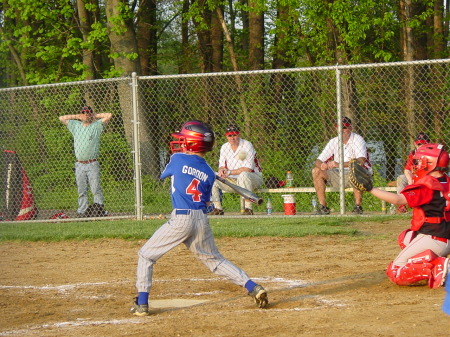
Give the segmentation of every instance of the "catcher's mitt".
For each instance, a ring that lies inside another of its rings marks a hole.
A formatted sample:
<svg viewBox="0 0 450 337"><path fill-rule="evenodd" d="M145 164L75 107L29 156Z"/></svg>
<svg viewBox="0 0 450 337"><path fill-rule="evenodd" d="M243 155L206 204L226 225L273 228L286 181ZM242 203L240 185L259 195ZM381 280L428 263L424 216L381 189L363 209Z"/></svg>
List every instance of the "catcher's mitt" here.
<svg viewBox="0 0 450 337"><path fill-rule="evenodd" d="M348 177L349 181L353 187L363 192L365 191L370 192L373 188L373 184L371 175L368 172L362 165L355 160L351 160L349 163L349 170Z"/></svg>

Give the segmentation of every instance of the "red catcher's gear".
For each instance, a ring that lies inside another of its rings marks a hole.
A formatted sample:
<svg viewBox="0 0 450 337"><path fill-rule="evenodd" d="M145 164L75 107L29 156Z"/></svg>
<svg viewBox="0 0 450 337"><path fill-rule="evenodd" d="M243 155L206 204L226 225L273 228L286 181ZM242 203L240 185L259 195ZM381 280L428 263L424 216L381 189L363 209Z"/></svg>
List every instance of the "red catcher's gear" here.
<svg viewBox="0 0 450 337"><path fill-rule="evenodd" d="M413 158L412 175L414 184L420 179L427 175L431 172L436 170L441 171L446 171L449 163L449 156L447 152L443 149L445 147L441 144L432 143L428 144L425 144L419 147L415 152Z"/></svg>
<svg viewBox="0 0 450 337"><path fill-rule="evenodd" d="M439 257L432 261L432 264L435 266L432 270L432 276L429 280L428 284L430 288L437 288L444 285L447 277L448 276L449 262L449 258L443 257Z"/></svg>
<svg viewBox="0 0 450 337"><path fill-rule="evenodd" d="M403 266L398 266L393 264L393 262L390 263L387 268L386 273L389 279L394 283L401 286L406 285L410 285L420 281L427 280L429 283L432 276L432 269L435 267L432 261L438 258L438 257L432 250L428 249L423 252L416 255L409 259L407 264Z"/></svg>
<svg viewBox="0 0 450 337"><path fill-rule="evenodd" d="M411 229L415 231L419 230L425 222L432 223L440 223L443 221L450 221L450 177L445 176L447 183L445 184L440 182L432 176L426 175L415 184L407 186L402 192L408 200L408 203L413 209L411 224ZM424 212L420 205L430 202L433 196L433 191L437 190L441 191L446 200L448 201L446 206L443 211L443 217L426 217ZM424 185L426 189L423 188Z"/></svg>
<svg viewBox="0 0 450 337"><path fill-rule="evenodd" d="M185 123L179 132L172 133L173 137L179 139L176 141L171 141L170 146L172 153L181 152L207 152L212 150L214 144L215 138L214 132L211 127L207 124L197 120L193 120Z"/></svg>
<svg viewBox="0 0 450 337"><path fill-rule="evenodd" d="M426 263L426 262L414 264L415 263L408 263L405 265L400 267L395 265L391 262L388 266L386 273L389 279L394 283L400 286L404 286L411 285L420 281L429 280L431 276L433 265L430 263Z"/></svg>
<svg viewBox="0 0 450 337"><path fill-rule="evenodd" d="M397 242L402 250L416 237L417 233L418 232L413 231L410 229L406 229L400 233L397 239Z"/></svg>

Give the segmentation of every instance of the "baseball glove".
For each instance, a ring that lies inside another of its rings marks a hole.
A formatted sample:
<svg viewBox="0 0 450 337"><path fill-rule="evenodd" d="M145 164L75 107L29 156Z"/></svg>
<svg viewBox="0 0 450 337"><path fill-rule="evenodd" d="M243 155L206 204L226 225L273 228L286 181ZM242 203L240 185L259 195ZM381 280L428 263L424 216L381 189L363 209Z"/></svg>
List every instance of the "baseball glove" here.
<svg viewBox="0 0 450 337"><path fill-rule="evenodd" d="M365 191L370 192L373 188L373 184L371 175L368 172L362 165L355 160L351 160L349 164L349 170L348 177L349 181L353 187L363 192Z"/></svg>

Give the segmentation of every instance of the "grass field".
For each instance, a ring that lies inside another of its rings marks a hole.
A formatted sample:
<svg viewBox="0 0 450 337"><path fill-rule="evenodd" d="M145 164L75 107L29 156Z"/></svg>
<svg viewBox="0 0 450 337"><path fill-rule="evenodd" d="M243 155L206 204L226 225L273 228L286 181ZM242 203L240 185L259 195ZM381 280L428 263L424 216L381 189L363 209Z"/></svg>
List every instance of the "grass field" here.
<svg viewBox="0 0 450 337"><path fill-rule="evenodd" d="M16 240L21 241L52 241L75 240L84 240L104 238L133 240L138 239L146 239L160 226L167 220L162 218L141 221L131 220L104 220L73 222L60 222L0 223L0 241ZM253 237L262 236L285 237L302 237L310 235L340 235L357 236L359 231L349 226L357 222L374 222L387 221L400 218L396 216L390 216L360 217L350 216L346 217L274 218L218 218L210 219L210 223L214 233L215 237Z"/></svg>

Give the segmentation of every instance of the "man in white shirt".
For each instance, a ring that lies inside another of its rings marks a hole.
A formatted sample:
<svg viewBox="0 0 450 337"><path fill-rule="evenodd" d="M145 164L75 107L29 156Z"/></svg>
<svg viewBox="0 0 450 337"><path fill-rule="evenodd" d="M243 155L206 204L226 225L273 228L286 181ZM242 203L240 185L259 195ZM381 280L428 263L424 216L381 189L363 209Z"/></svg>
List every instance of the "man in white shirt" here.
<svg viewBox="0 0 450 337"><path fill-rule="evenodd" d="M220 152L218 176L225 178L231 182L248 190L252 191L261 186L263 182L262 171L256 156L256 152L251 142L244 139L240 138L240 132L238 127L234 125L230 125L227 129L225 135L229 141L221 146ZM235 192L230 187L216 180L213 186L211 201L214 205L214 209L208 215L224 215L223 207L221 203L221 190L229 192ZM243 214L248 215L253 215L252 202L245 200L245 208Z"/></svg>
<svg viewBox="0 0 450 337"><path fill-rule="evenodd" d="M322 152L316 160L312 172L312 176L315 189L319 203L317 211L317 214L330 214L330 210L327 206L325 191L327 185L338 188L340 184L339 171L339 165L340 161L338 136L329 141ZM372 170L365 141L360 135L352 132L352 123L351 119L343 116L342 121L343 134L344 154L344 166L345 188L350 188L351 186L348 180L348 168L350 160L355 159L359 162L372 174ZM353 213L358 214L363 214L363 210L361 205L362 201L362 192L354 188L353 190L355 201L355 205L353 209Z"/></svg>

